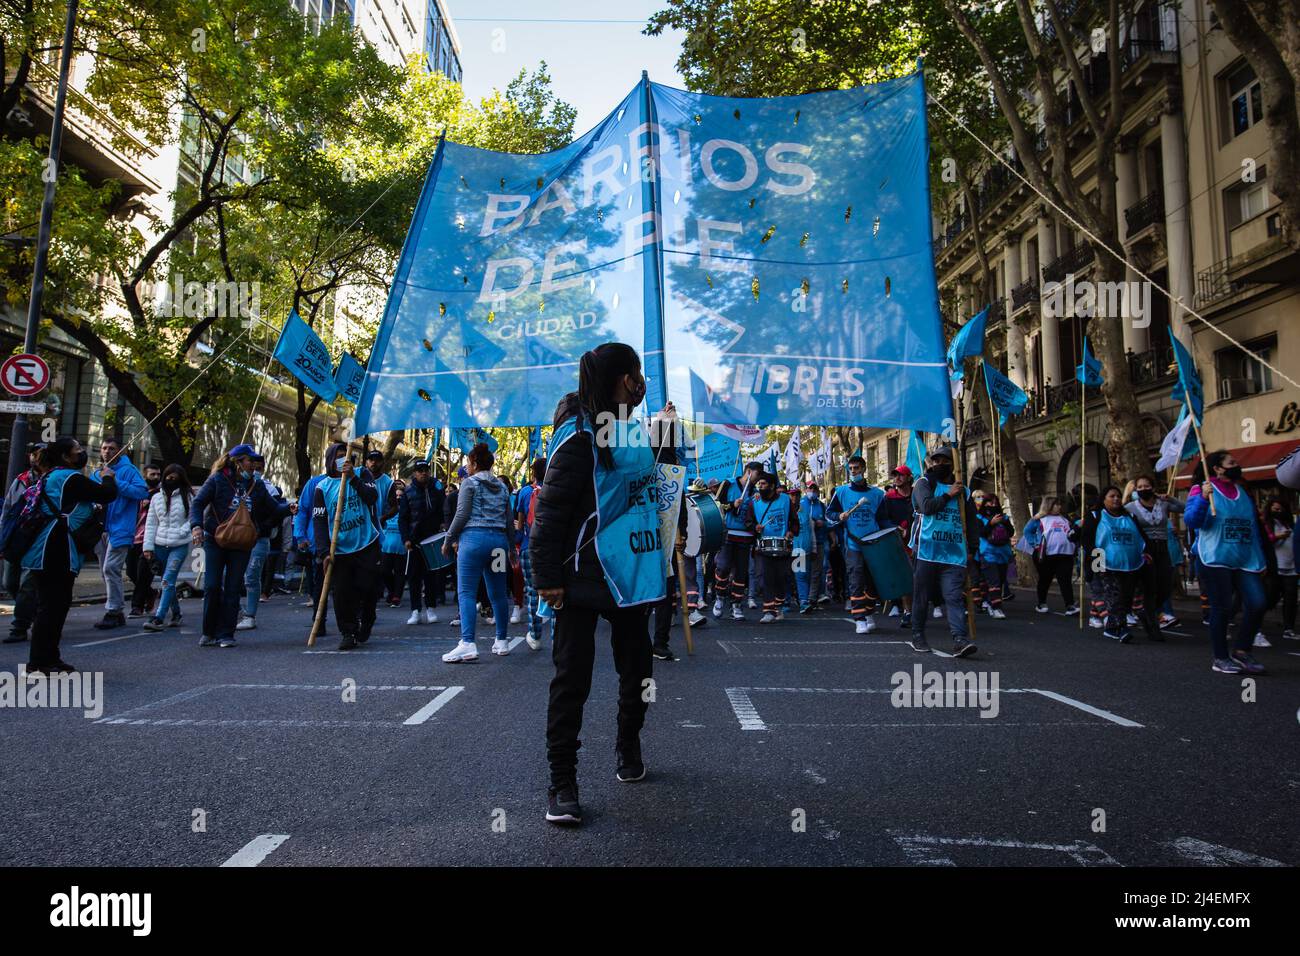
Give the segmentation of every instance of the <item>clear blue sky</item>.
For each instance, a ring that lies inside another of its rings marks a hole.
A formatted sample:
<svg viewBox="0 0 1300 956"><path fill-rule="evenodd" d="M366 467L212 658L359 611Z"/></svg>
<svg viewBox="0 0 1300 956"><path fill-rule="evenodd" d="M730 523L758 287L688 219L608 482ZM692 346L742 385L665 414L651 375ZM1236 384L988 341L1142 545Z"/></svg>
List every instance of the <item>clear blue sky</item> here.
<svg viewBox="0 0 1300 956"><path fill-rule="evenodd" d="M639 80L642 69L648 70L653 81L680 87L684 85L675 67L681 44L681 33L648 38L641 33L650 16L667 5L658 0L566 0L562 3L540 3L534 0L445 0L460 40L465 92L476 99L506 85L521 67L533 70L541 60L546 60L557 95L578 109L574 134L581 134L601 120ZM493 49L504 42L503 52Z"/></svg>

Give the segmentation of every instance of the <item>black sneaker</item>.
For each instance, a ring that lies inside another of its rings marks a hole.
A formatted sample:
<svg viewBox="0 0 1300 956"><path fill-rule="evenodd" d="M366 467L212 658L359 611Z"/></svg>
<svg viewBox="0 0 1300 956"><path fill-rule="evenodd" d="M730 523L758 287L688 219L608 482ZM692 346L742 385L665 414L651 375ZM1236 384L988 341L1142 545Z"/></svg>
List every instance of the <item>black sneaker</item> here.
<svg viewBox="0 0 1300 956"><path fill-rule="evenodd" d="M580 824L582 819L581 810L578 798L578 790L576 784L563 784L557 787L551 787L548 791L548 809L545 817L547 821L563 825L575 826Z"/></svg>
<svg viewBox="0 0 1300 956"><path fill-rule="evenodd" d="M656 644L652 646L652 655L654 659L663 661L672 662L678 659L668 647Z"/></svg>
<svg viewBox="0 0 1300 956"><path fill-rule="evenodd" d="M638 738L630 743L617 746L618 762L616 778L619 782L637 782L645 778L646 774Z"/></svg>
<svg viewBox="0 0 1300 956"><path fill-rule="evenodd" d="M160 619L156 618L152 618L141 625L144 630L152 632L158 632L165 629L165 623Z"/></svg>
<svg viewBox="0 0 1300 956"><path fill-rule="evenodd" d="M50 674L70 674L77 673L77 669L72 665L61 659L54 664L44 669Z"/></svg>
<svg viewBox="0 0 1300 956"><path fill-rule="evenodd" d="M931 653L932 649L923 635L913 635L909 641L909 644L913 650L922 653Z"/></svg>
<svg viewBox="0 0 1300 956"><path fill-rule="evenodd" d="M911 612L905 612L900 615L900 629L907 629L911 627Z"/></svg>
<svg viewBox="0 0 1300 956"><path fill-rule="evenodd" d="M959 658L969 657L975 654L978 649L976 644L964 638L959 638L954 640L953 649L953 656Z"/></svg>
<svg viewBox="0 0 1300 956"><path fill-rule="evenodd" d="M356 640L358 644L364 644L368 641L370 637L370 633L367 631L363 631L357 635Z"/></svg>
<svg viewBox="0 0 1300 956"><path fill-rule="evenodd" d="M173 614L168 626L178 628L182 626L182 616L179 614Z"/></svg>
<svg viewBox="0 0 1300 956"><path fill-rule="evenodd" d="M346 651L354 649L359 645L356 639L349 635L344 635L341 639L338 646L338 651Z"/></svg>
<svg viewBox="0 0 1300 956"><path fill-rule="evenodd" d="M95 629L104 630L125 626L126 622L125 615L120 611L114 612L106 612L101 621L93 625Z"/></svg>
<svg viewBox="0 0 1300 956"><path fill-rule="evenodd" d="M147 610L140 608L132 607L127 615L128 618L137 618L145 616Z"/></svg>
<svg viewBox="0 0 1300 956"><path fill-rule="evenodd" d="M203 635L199 643L199 647L214 647L218 646L218 642L216 638L208 635Z"/></svg>
<svg viewBox="0 0 1300 956"><path fill-rule="evenodd" d="M217 646L221 648L232 648L238 646L237 641L233 636L226 636L218 639Z"/></svg>
<svg viewBox="0 0 1300 956"><path fill-rule="evenodd" d="M24 642L28 640L28 636L26 631L11 631L11 633L0 642L4 644L11 644Z"/></svg>

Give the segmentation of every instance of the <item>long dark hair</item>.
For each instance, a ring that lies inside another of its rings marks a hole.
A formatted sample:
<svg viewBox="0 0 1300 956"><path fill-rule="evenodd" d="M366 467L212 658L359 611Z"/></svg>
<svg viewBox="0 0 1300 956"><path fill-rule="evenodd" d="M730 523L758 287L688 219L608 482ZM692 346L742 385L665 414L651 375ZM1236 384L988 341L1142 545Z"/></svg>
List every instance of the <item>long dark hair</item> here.
<svg viewBox="0 0 1300 956"><path fill-rule="evenodd" d="M1292 511L1287 501L1277 496L1273 496L1269 498L1264 507L1264 515L1266 519L1273 520L1272 509L1275 504L1280 506L1282 511L1282 521L1289 528L1294 526L1294 519Z"/></svg>
<svg viewBox="0 0 1300 956"><path fill-rule="evenodd" d="M583 354L580 361L578 390L565 395L557 405L553 425L557 427L571 417L578 416L580 421L584 417L594 424L601 414L616 414L617 410L614 395L620 379L625 375L640 373L641 361L634 348L623 343L609 341ZM606 467L613 467L612 453L597 442L597 453Z"/></svg>
<svg viewBox="0 0 1300 956"><path fill-rule="evenodd" d="M170 510L172 494L166 487L166 479L174 474L178 480L176 489L181 495L182 501L188 511L192 494L192 489L185 467L177 463L171 463L166 466L162 473L162 485L160 491L165 497L166 507Z"/></svg>
<svg viewBox="0 0 1300 956"><path fill-rule="evenodd" d="M1229 456L1229 452L1225 450L1217 450L1204 456L1202 461L1197 464L1193 477L1196 483L1202 483L1214 476L1214 468L1221 467L1224 459Z"/></svg>

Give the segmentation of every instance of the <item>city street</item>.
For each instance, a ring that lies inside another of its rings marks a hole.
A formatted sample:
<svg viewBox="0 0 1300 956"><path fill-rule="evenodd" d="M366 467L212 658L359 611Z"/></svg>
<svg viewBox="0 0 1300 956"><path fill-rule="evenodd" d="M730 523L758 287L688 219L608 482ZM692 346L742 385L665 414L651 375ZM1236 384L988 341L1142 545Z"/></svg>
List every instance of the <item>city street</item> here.
<svg viewBox="0 0 1300 956"><path fill-rule="evenodd" d="M1205 631L1189 612L1166 644L1117 645L1063 617L1033 614L1030 593L1020 591L1004 622L978 618L980 654L966 661L912 652L892 618L867 638L855 636L845 613L829 611L772 625L710 621L687 659L679 628L672 635L681 661L655 665L655 693L643 738L649 777L633 785L614 780L615 681L604 624L598 632L598 665L586 713L579 773L586 821L574 831L543 822L547 774L544 740L550 649L531 653L515 625L508 657L493 657L480 630L478 663L445 666L439 656L453 645L446 607L437 625L407 627L407 609L381 608L375 635L360 651L338 653L336 635L305 648L310 611L297 595L263 604L257 631L241 632L238 649L197 648L200 602L184 601L185 627L154 635L134 621L110 633L91 629L100 607L74 607L63 641L64 657L82 670L103 672L105 701L99 720L68 710L9 709L0 725L6 771L0 779L0 864L94 866L181 865L1026 865L1030 866L1293 865L1300 861L1293 816L1300 780L1296 706L1300 696L1300 642L1279 640L1257 655L1270 671L1256 682L1257 701L1243 703L1243 678L1212 673ZM927 670L972 671L997 681L996 715L983 718L975 707L892 707L892 674ZM27 645L0 646L0 671L18 672ZM937 652L949 647L934 620L927 633ZM344 702L347 681L355 681L355 702Z"/></svg>

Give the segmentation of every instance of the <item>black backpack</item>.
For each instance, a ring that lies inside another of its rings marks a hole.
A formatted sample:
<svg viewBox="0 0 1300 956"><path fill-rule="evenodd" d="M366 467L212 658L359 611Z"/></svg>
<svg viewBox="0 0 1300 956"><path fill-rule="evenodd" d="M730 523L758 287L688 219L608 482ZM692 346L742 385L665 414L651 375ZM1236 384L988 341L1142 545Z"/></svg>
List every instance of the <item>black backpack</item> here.
<svg viewBox="0 0 1300 956"><path fill-rule="evenodd" d="M45 480L43 476L25 490L19 508L18 503L7 511L3 522L0 526L0 553L6 561L16 565L21 563L23 558L48 525L54 521L60 513L45 493ZM46 512L41 506L42 502L48 504L50 511Z"/></svg>

